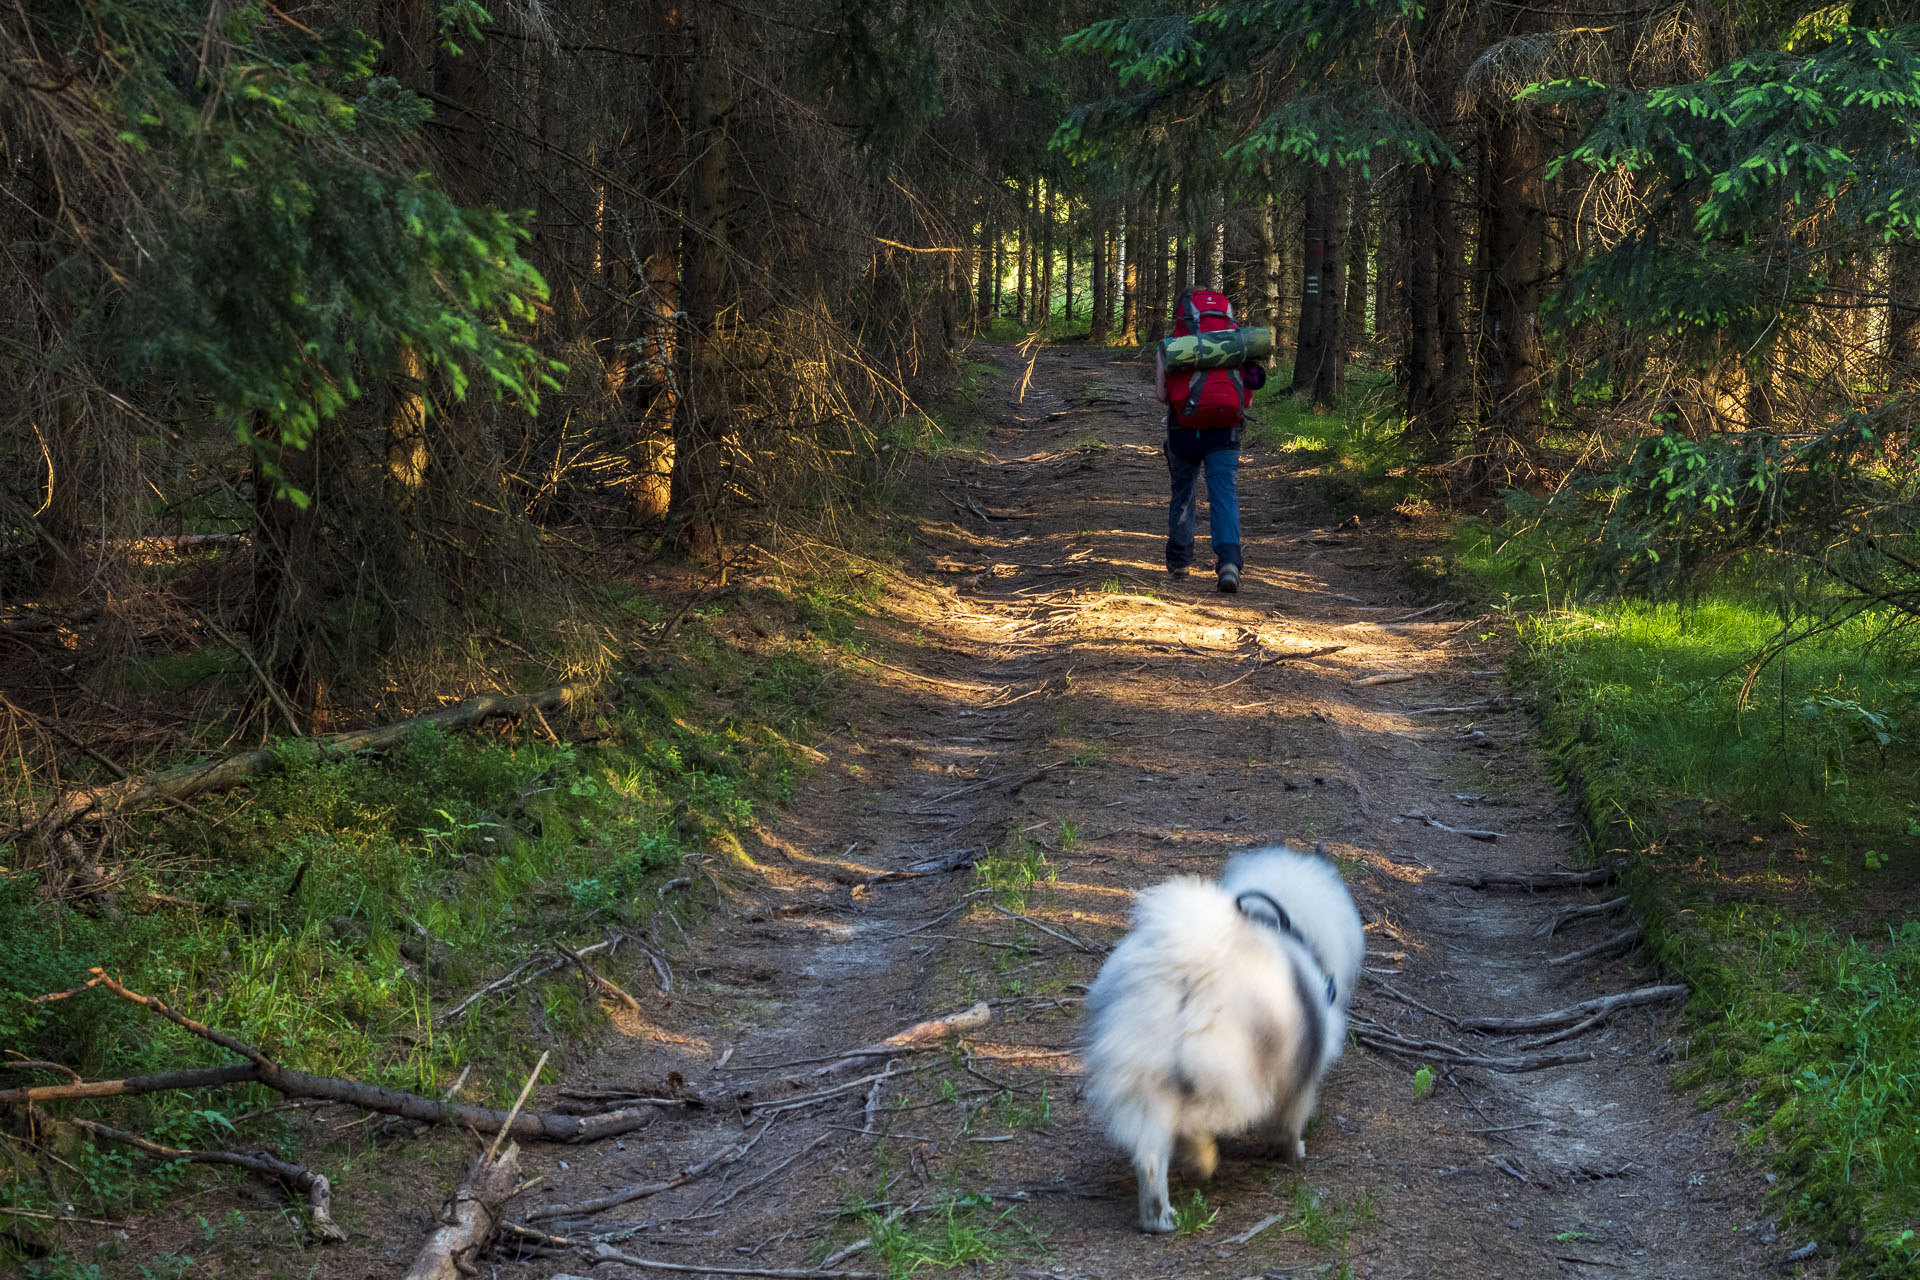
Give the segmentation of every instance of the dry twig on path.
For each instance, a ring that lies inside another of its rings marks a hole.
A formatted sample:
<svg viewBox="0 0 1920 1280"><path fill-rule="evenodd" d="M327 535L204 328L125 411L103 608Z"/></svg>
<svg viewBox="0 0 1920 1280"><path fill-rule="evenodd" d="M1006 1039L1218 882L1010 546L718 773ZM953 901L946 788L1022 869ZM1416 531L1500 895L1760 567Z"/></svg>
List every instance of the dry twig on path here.
<svg viewBox="0 0 1920 1280"><path fill-rule="evenodd" d="M628 992L590 967L581 953L573 951L556 940L553 945L566 961L571 962L585 978L589 986L603 991L617 999L631 1011L638 1014L641 1010L640 1002Z"/></svg>
<svg viewBox="0 0 1920 1280"><path fill-rule="evenodd" d="M1349 681L1350 688L1368 688L1410 681L1420 678L1420 673L1395 672L1393 673L1382 673Z"/></svg>
<svg viewBox="0 0 1920 1280"><path fill-rule="evenodd" d="M1405 818L1419 821L1431 827L1453 834L1457 834L1485 842L1492 842L1505 838L1505 834L1489 830L1454 827L1419 812L1409 812L1401 816Z"/></svg>

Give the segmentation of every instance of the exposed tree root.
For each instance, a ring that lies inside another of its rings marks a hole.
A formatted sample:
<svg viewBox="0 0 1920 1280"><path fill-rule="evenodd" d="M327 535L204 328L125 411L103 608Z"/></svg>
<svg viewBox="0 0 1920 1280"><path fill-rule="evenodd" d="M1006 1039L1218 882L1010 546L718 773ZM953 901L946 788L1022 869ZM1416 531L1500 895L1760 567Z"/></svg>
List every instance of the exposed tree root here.
<svg viewBox="0 0 1920 1280"><path fill-rule="evenodd" d="M127 1145L160 1159L234 1166L275 1179L303 1195L314 1234L325 1241L345 1241L347 1235L331 1218L331 1186L326 1176L276 1158L265 1151L249 1154L231 1152L187 1150L165 1146L133 1133L87 1119L77 1118L63 1121L94 1136Z"/></svg>
<svg viewBox="0 0 1920 1280"><path fill-rule="evenodd" d="M1601 903L1580 905L1563 909L1550 918L1535 931L1534 937L1552 937L1558 929L1573 920L1614 913L1627 909L1630 904L1630 897L1623 895Z"/></svg>
<svg viewBox="0 0 1920 1280"><path fill-rule="evenodd" d="M1607 865L1580 872L1523 873L1490 871L1444 875L1430 878L1424 883L1467 887L1475 889L1510 888L1541 890L1595 886L1613 881L1618 869Z"/></svg>
<svg viewBox="0 0 1920 1280"><path fill-rule="evenodd" d="M1582 1022L1596 1015L1606 1015L1623 1008L1684 998L1690 990L1681 983L1649 986L1618 994L1597 998L1545 1013L1521 1017L1470 1017L1459 1020L1463 1030L1505 1034L1553 1031Z"/></svg>
<svg viewBox="0 0 1920 1280"><path fill-rule="evenodd" d="M1356 1042L1402 1057L1440 1062L1452 1066L1471 1066L1511 1074L1528 1072L1590 1061L1596 1056L1591 1052L1572 1054L1537 1054L1514 1056L1493 1056L1474 1053L1445 1042L1400 1036L1369 1020L1354 1017L1349 1024Z"/></svg>
<svg viewBox="0 0 1920 1280"><path fill-rule="evenodd" d="M1642 939L1642 931L1636 923L1608 938L1585 948L1560 956L1549 959L1548 964L1554 967L1561 967L1575 965L1628 949L1638 944Z"/></svg>
<svg viewBox="0 0 1920 1280"><path fill-rule="evenodd" d="M526 1214L527 1223L579 1217L597 1213L682 1186L720 1168L733 1163L748 1154L772 1126L770 1120L755 1136L745 1143L718 1151L671 1178L631 1186L592 1200L571 1204L551 1205Z"/></svg>

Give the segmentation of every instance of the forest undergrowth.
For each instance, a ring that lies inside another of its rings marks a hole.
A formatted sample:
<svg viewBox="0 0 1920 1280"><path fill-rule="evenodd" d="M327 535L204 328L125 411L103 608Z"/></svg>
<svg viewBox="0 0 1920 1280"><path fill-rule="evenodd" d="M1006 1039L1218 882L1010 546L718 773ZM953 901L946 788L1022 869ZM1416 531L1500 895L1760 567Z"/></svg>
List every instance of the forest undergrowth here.
<svg viewBox="0 0 1920 1280"><path fill-rule="evenodd" d="M1415 579L1486 608L1489 630L1511 634L1510 676L1539 716L1563 781L1576 795L1595 859L1623 857L1652 960L1693 987L1678 1080L1703 1105L1736 1113L1752 1149L1776 1171L1780 1212L1843 1247L1863 1275L1920 1262L1920 1132L1912 1124L1920 1071L1920 853L1920 700L1910 641L1885 615L1865 611L1760 663L1782 633L1784 605L1804 613L1808 602L1751 561L1728 565L1685 600L1583 591L1579 570L1580 535L1530 513L1454 519L1443 553L1408 566ZM1382 397L1367 395L1364 374L1336 410L1316 414L1290 398L1272 397L1257 434L1315 461L1317 487L1336 518L1428 511L1445 478L1418 463Z"/></svg>
<svg viewBox="0 0 1920 1280"><path fill-rule="evenodd" d="M591 957L596 971L636 990L648 987L725 884L753 873L740 836L787 795L860 642L856 623L879 596L885 539L863 554L821 546L761 568L720 593L690 600L669 641L627 670L592 705L476 735L419 730L394 751L315 761L296 751L250 789L199 797L189 808L141 814L125 822L108 897L47 902L31 870L0 871L0 1039L16 1052L102 1080L216 1064L231 1055L99 990L45 1003L40 997L78 987L94 967L262 1050L289 1068L504 1108L546 1045L561 1045L542 1078L559 1079L611 1015L555 943ZM0 1258L48 1280L97 1275L113 1258L65 1254L55 1219L110 1219L187 1201L234 1176L79 1140L59 1140L60 1161L35 1158L38 1145L11 1135L0 1147L0 1209L11 1211ZM178 1148L262 1148L299 1160L299 1129L275 1092L257 1084L212 1095L163 1091L112 1105L111 1121ZM216 1215L200 1223L200 1248L237 1257L305 1234L304 1216L291 1203L272 1213ZM611 586L601 593L607 625L660 631L681 601ZM335 1177L373 1178L400 1125L377 1120L331 1164Z"/></svg>

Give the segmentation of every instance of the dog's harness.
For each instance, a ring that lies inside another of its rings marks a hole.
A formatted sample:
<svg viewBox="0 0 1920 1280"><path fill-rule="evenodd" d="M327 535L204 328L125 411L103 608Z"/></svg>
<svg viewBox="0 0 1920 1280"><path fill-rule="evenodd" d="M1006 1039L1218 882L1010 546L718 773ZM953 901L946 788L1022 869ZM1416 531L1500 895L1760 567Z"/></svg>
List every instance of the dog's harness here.
<svg viewBox="0 0 1920 1280"><path fill-rule="evenodd" d="M1293 924L1287 912L1271 895L1259 890L1244 890L1234 898L1236 908L1245 916L1292 937L1314 958L1316 965L1320 964L1320 959L1311 945ZM1327 1002L1331 1005L1336 1002L1337 985L1332 975L1325 975ZM1250 910L1245 902L1253 898L1263 910Z"/></svg>

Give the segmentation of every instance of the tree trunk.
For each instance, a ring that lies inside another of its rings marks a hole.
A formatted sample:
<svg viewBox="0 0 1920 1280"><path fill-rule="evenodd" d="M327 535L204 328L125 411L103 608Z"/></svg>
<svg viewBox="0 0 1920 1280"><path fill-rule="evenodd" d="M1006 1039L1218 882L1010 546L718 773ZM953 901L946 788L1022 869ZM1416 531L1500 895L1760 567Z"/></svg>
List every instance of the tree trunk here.
<svg viewBox="0 0 1920 1280"><path fill-rule="evenodd" d="M1438 252L1438 220L1433 175L1426 166L1415 166L1411 174L1406 211L1408 232L1405 238L1407 268L1405 374L1405 407L1409 430L1423 459L1436 462L1446 458L1450 445L1451 424L1440 410L1442 383L1440 328L1435 270L1444 265Z"/></svg>
<svg viewBox="0 0 1920 1280"><path fill-rule="evenodd" d="M1149 249L1151 284L1145 321L1147 342L1157 342L1166 335L1166 324L1171 280L1167 230L1169 200L1167 190L1162 186L1155 203L1151 224L1145 238Z"/></svg>
<svg viewBox="0 0 1920 1280"><path fill-rule="evenodd" d="M1182 233L1175 237L1173 277L1168 301L1169 305L1180 296L1195 286L1193 270L1192 236Z"/></svg>
<svg viewBox="0 0 1920 1280"><path fill-rule="evenodd" d="M1487 401L1468 474L1468 495L1486 500L1502 489L1530 483L1537 474L1536 454L1541 430L1541 363L1537 315L1544 281L1545 215L1542 199L1542 169L1547 157L1541 132L1528 110L1504 105L1486 119L1488 202L1487 238L1481 248L1488 267L1483 333Z"/></svg>
<svg viewBox="0 0 1920 1280"><path fill-rule="evenodd" d="M1063 240L1064 291L1063 306L1066 327L1070 331L1075 321L1075 274L1073 221L1071 203L1066 204Z"/></svg>
<svg viewBox="0 0 1920 1280"><path fill-rule="evenodd" d="M1104 345L1108 336L1110 301L1110 280L1111 228L1105 207L1101 206L1095 215L1090 232L1091 255L1088 265L1090 304L1088 339L1090 345Z"/></svg>
<svg viewBox="0 0 1920 1280"><path fill-rule="evenodd" d="M1888 312L1886 323L1885 377L1887 387L1892 390L1906 390L1920 384L1920 246L1904 241L1893 248L1888 283Z"/></svg>
<svg viewBox="0 0 1920 1280"><path fill-rule="evenodd" d="M1036 180L1036 189L1043 191L1038 206L1042 232L1038 238L1039 270L1038 308L1034 328L1043 328L1051 320L1054 279L1053 245L1055 216L1054 211L1055 196L1053 191Z"/></svg>
<svg viewBox="0 0 1920 1280"><path fill-rule="evenodd" d="M1336 171L1329 176L1319 323L1322 356L1313 387L1313 404L1320 409L1331 409L1344 394L1347 351L1345 316L1349 222L1352 204L1353 176L1349 171Z"/></svg>
<svg viewBox="0 0 1920 1280"><path fill-rule="evenodd" d="M1254 303L1258 323L1274 330L1277 337L1281 323L1281 255L1276 233L1274 200L1269 193L1260 200L1254 212L1253 232L1257 266L1258 291Z"/></svg>
<svg viewBox="0 0 1920 1280"><path fill-rule="evenodd" d="M1142 247L1141 222L1141 205L1135 203L1124 210L1121 240L1122 251L1120 264L1121 302L1121 343L1130 347L1139 343L1139 296L1142 285L1140 262Z"/></svg>
<svg viewBox="0 0 1920 1280"><path fill-rule="evenodd" d="M683 207L678 180L685 161L683 74L685 33L680 5L669 3L654 7L646 103L647 191L652 203L646 220L645 299L638 337L637 434L633 481L628 497L628 520L638 527L666 518L671 501L677 395L675 371L679 361L677 324L681 306L681 229L677 214Z"/></svg>
<svg viewBox="0 0 1920 1280"><path fill-rule="evenodd" d="M1331 205L1331 173L1324 169L1312 169L1307 176L1301 221L1302 267L1300 275L1302 289L1296 333L1296 355L1290 394L1310 393L1316 383L1326 354L1322 341L1322 314L1329 212Z"/></svg>
<svg viewBox="0 0 1920 1280"><path fill-rule="evenodd" d="M693 165L689 177L687 229L683 239L683 309L685 314L669 513L670 542L679 553L701 559L719 556L721 548L720 518L727 418L723 359L716 331L725 287L729 229L726 210L730 199L728 117L733 105L729 50L721 48L721 17L708 13L695 85Z"/></svg>
<svg viewBox="0 0 1920 1280"><path fill-rule="evenodd" d="M255 429L279 479L257 455L253 465L252 597L248 620L250 646L260 672L270 685L259 704L289 708L296 722L290 728L296 735L319 731L323 696L318 575L320 530L317 506L323 441L315 438L302 450L279 442L278 427L264 423Z"/></svg>
<svg viewBox="0 0 1920 1280"><path fill-rule="evenodd" d="M1351 228L1348 239L1347 280L1345 295L1342 352L1349 357L1360 354L1365 345L1368 325L1367 302L1369 295L1369 267L1371 259L1371 191L1356 185L1352 199Z"/></svg>
<svg viewBox="0 0 1920 1280"><path fill-rule="evenodd" d="M1029 283L1028 266L1028 250L1031 228L1030 193L1024 184L1020 189L1020 206L1016 252L1015 277L1014 320L1023 326L1027 323Z"/></svg>
<svg viewBox="0 0 1920 1280"><path fill-rule="evenodd" d="M1463 402L1470 394L1472 385L1471 343L1468 329L1467 274L1462 260L1457 170L1441 164L1432 170L1432 241L1434 248L1434 317L1439 347L1439 360L1429 436L1450 448L1461 419Z"/></svg>

